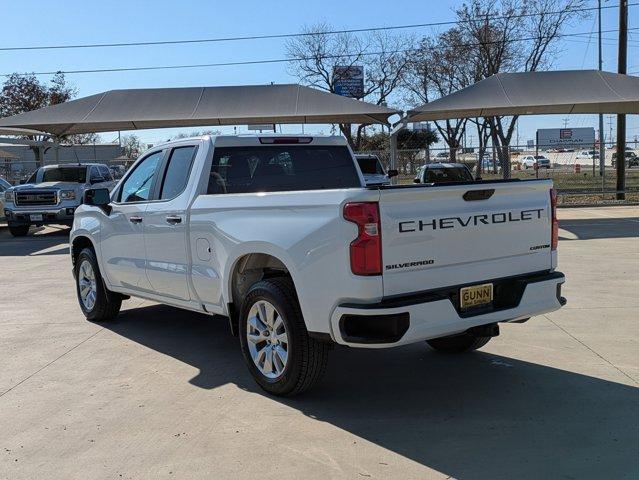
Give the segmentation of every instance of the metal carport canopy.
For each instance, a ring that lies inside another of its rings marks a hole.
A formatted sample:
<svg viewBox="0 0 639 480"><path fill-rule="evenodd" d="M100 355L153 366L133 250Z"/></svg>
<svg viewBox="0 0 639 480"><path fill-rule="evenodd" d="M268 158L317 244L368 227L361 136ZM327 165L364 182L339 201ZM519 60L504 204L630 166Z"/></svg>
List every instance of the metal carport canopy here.
<svg viewBox="0 0 639 480"><path fill-rule="evenodd" d="M299 85L264 85L260 86L231 86L113 90L5 118L0 119L0 128L26 128L56 135L97 132L176 127L256 124L301 124L361 123L388 124L388 118L400 111L340 96L327 92Z"/></svg>
<svg viewBox="0 0 639 480"><path fill-rule="evenodd" d="M578 71L560 71L513 73L499 73L470 86L410 111L403 122L413 122L497 116L551 114L593 114L604 113L639 114L639 77L594 70L580 70Z"/></svg>

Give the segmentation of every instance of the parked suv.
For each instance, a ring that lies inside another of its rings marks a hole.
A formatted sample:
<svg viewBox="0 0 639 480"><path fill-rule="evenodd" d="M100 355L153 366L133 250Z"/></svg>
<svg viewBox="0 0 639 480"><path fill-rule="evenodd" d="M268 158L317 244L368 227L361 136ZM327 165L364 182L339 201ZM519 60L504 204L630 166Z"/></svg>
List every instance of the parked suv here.
<svg viewBox="0 0 639 480"><path fill-rule="evenodd" d="M389 170L387 173L377 155L371 154L354 154L365 181L367 185L389 185L392 177L397 176L398 172L397 170Z"/></svg>
<svg viewBox="0 0 639 480"><path fill-rule="evenodd" d="M413 180L414 183L421 183L438 184L443 183L470 182L474 181L473 175L466 165L458 163L442 163L438 162L421 166L418 171L416 176Z"/></svg>
<svg viewBox="0 0 639 480"><path fill-rule="evenodd" d="M57 224L72 225L75 210L82 202L84 191L91 187L113 188L114 183L110 170L105 164L79 164L48 165L37 169L24 184L7 189L4 193L4 211L11 234L15 236L23 236L27 234L31 225L40 226L46 224Z"/></svg>

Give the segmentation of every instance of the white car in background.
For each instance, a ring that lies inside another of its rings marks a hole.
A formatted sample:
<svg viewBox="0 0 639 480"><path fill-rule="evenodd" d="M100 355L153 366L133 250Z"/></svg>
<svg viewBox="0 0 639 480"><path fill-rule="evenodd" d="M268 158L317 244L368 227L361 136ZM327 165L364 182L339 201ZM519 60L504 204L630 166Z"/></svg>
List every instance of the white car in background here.
<svg viewBox="0 0 639 480"><path fill-rule="evenodd" d="M4 220L5 219L4 208L5 203L4 196L4 192L12 186L10 183L1 177L0 178L0 220Z"/></svg>
<svg viewBox="0 0 639 480"><path fill-rule="evenodd" d="M538 166L538 168L545 168L547 169L551 167L550 160L546 157L542 155L529 155L523 157L521 161L522 166L526 169L530 168L534 168L536 163Z"/></svg>
<svg viewBox="0 0 639 480"><path fill-rule="evenodd" d="M599 153L594 150L583 150L578 153L575 158L578 160L589 160L598 159L599 157Z"/></svg>

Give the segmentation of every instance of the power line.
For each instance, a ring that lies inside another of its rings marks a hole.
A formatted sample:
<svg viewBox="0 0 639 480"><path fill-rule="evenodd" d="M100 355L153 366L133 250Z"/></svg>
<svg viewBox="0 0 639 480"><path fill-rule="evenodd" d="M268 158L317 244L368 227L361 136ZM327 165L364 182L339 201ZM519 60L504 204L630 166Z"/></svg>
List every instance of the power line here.
<svg viewBox="0 0 639 480"><path fill-rule="evenodd" d="M17 75L53 75L58 73L69 74L106 73L142 71L183 69L254 65L265 64L285 63L297 60L315 60L317 57L303 57L301 58L287 58L241 61L210 63L154 66L138 67L130 67L108 68L77 70L20 73ZM415 48L409 49L392 50L380 52L364 52L352 54L324 55L320 59L360 57L396 53L406 53L420 50ZM502 40L457 45L460 47L470 47L502 43ZM550 37L542 36L531 37L511 39L507 43L539 40ZM561 38L588 35L588 33L578 33L557 35L556 38ZM8 77L14 74L5 73L0 75L3 77ZM617 32L619 30L606 30L605 33ZM628 30L639 30L638 27Z"/></svg>
<svg viewBox="0 0 639 480"><path fill-rule="evenodd" d="M184 44L211 43L257 40L292 38L316 35L319 32L303 32L301 33L290 33L210 38L131 42L52 45L0 47L0 51L50 50L55 49L72 49L105 48L141 46L154 46ZM327 35L397 30L456 25L471 22L475 20L459 20L455 21L447 21L379 27L333 30L319 33ZM551 12L525 13L515 15L490 17L492 21L497 20L519 18L575 12L585 12L597 10L597 6L580 9L570 9ZM602 9L617 8L611 5L602 7ZM639 5L638 2L627 4L631 6Z"/></svg>

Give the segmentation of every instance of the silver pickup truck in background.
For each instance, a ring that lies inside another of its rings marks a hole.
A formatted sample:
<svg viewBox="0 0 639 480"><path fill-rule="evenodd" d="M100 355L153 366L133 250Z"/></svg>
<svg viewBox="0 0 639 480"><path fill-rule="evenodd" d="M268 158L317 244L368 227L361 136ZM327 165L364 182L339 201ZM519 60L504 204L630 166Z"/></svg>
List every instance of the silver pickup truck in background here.
<svg viewBox="0 0 639 480"><path fill-rule="evenodd" d="M36 170L24 184L7 189L4 193L4 213L12 236L24 236L28 233L30 226L40 226L46 224L61 224L70 226L73 222L75 210L82 202L84 191L91 187L98 188L112 188L115 184L111 172L105 164L91 164L53 165L47 165Z"/></svg>

